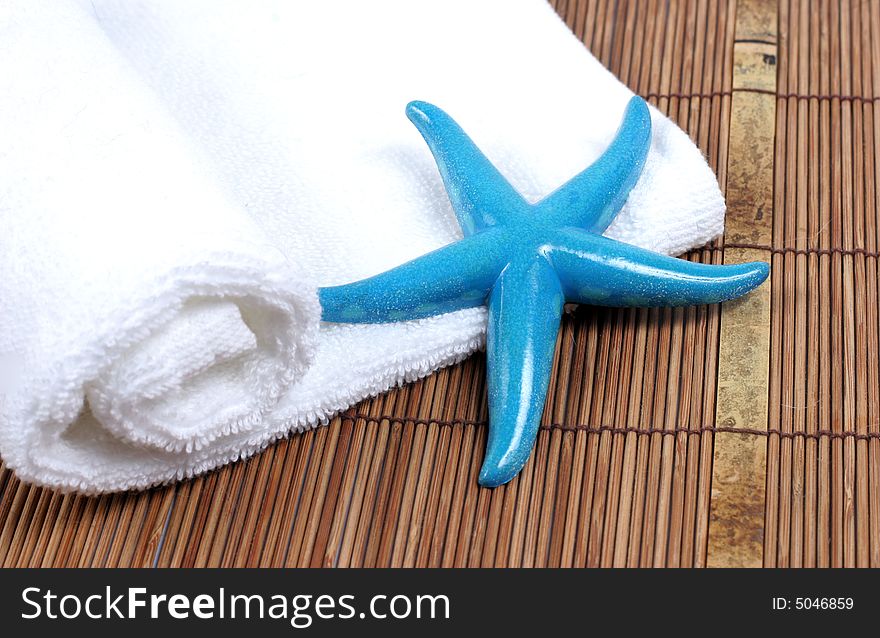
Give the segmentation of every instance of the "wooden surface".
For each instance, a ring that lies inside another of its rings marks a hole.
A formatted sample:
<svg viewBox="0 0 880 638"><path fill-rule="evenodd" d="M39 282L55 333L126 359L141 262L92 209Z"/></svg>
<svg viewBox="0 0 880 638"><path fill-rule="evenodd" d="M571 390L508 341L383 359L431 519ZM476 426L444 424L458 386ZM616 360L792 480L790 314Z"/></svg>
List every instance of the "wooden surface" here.
<svg viewBox="0 0 880 638"><path fill-rule="evenodd" d="M482 355L354 407L328 426L277 443L260 455L174 486L97 498L63 495L21 484L5 469L0 477L0 565L111 565L565 566L842 565L880 565L880 368L878 363L877 244L877 118L880 70L880 3L830 0L559 0L553 4L572 30L616 75L674 119L700 146L731 200L728 238L686 256L709 264L770 255L772 286L740 305L669 310L573 308L563 319L545 417L534 454L519 478L493 491L475 484L484 444L486 412Z"/></svg>
<svg viewBox="0 0 880 638"><path fill-rule="evenodd" d="M716 415L718 424L731 430L715 434L711 505L710 510L709 566L756 567L762 563L766 464L766 441L750 434L739 434L737 430L768 430L771 286L766 284L745 297L723 305L721 318ZM769 248L772 234L774 145L776 122L777 16L775 0L738 0L733 57L733 78L726 197L728 208L725 224L725 263L772 260Z"/></svg>

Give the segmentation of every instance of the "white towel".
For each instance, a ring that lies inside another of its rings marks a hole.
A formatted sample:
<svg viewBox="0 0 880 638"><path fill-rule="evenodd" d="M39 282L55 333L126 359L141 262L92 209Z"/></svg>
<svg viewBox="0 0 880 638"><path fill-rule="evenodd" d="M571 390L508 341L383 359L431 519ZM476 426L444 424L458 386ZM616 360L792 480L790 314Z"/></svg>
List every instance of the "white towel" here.
<svg viewBox="0 0 880 638"><path fill-rule="evenodd" d="M253 453L285 434L311 427L367 396L461 359L483 345L485 312L479 308L415 322L366 326L320 325L316 286L347 282L380 272L461 236L429 151L403 113L409 99L429 100L451 113L527 199L537 200L589 164L612 138L630 93L586 51L543 0L220 1L216 0L6 0L0 11L0 455L23 479L60 488L97 492L143 487L196 474ZM646 169L609 235L673 255L704 243L722 231L724 204L713 175L688 137L653 109L654 136Z"/></svg>

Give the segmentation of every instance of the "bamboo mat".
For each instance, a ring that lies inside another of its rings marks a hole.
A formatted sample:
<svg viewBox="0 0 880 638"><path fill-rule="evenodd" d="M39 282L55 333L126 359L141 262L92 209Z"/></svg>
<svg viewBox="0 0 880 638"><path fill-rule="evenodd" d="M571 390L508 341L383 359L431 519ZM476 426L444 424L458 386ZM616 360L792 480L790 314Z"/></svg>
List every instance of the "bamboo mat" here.
<svg viewBox="0 0 880 638"><path fill-rule="evenodd" d="M627 84L672 117L701 146L727 195L730 209L726 239L686 256L710 264L756 257L772 260L772 283L742 303L682 309L605 309L572 306L563 318L545 416L533 456L518 479L493 491L475 484L487 431L483 355L356 406L325 427L283 440L257 456L174 486L97 498L63 495L21 484L5 469L0 476L0 564L58 566L533 566L880 565L880 398L877 191L879 133L874 130L880 92L880 2L812 0L558 0L552 4L577 36Z"/></svg>

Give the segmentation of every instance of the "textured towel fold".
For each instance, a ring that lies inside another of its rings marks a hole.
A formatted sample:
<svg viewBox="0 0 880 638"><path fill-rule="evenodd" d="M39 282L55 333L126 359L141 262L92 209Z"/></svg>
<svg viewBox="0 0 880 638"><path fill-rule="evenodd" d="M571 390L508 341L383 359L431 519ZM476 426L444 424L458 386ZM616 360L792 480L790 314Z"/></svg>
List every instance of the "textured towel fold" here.
<svg viewBox="0 0 880 638"><path fill-rule="evenodd" d="M430 100L454 116L527 199L540 199L596 158L613 135L630 93L590 56L543 0L285 2L84 0L15 0L0 7L0 271L0 455L24 480L91 492L137 488L197 473L253 453L287 432L314 426L358 400L462 358L482 345L486 313L479 308L414 322L383 325L320 325L316 288L369 276L454 240L460 235L430 153L402 112L409 99ZM646 169L608 235L673 255L702 244L721 233L724 207L714 176L688 137L653 109L654 138Z"/></svg>

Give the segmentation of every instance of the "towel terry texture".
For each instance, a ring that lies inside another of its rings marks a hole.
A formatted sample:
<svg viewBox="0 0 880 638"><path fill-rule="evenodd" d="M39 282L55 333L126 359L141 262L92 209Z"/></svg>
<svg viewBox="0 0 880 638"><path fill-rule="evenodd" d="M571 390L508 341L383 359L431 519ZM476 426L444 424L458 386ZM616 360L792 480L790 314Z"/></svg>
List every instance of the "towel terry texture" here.
<svg viewBox="0 0 880 638"><path fill-rule="evenodd" d="M185 477L252 454L280 436L323 423L336 412L368 396L461 359L484 343L485 310L473 309L419 321L382 325L321 325L316 288L370 276L457 239L461 235L430 153L403 111L408 100L428 100L450 112L527 199L540 199L594 160L614 134L631 93L593 58L543 0L402 0L346 1L8 0L0 5L0 436L2 460L25 480L86 493L138 488ZM653 108L654 137L644 174L608 235L672 255L704 243L722 231L724 205L714 176L688 137Z"/></svg>

